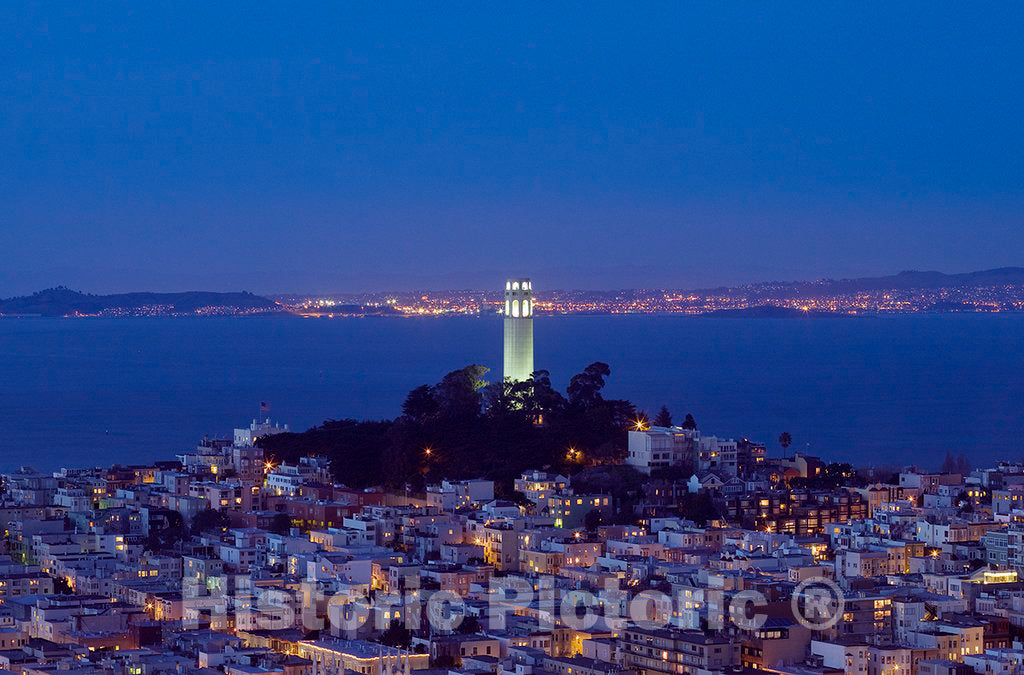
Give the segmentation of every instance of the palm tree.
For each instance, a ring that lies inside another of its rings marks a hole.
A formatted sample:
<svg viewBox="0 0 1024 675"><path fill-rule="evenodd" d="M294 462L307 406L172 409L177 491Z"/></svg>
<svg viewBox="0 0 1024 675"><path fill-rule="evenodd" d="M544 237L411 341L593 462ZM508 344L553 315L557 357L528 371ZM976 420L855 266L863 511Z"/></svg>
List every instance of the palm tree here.
<svg viewBox="0 0 1024 675"><path fill-rule="evenodd" d="M779 443L784 450L788 449L792 442L792 438L790 433L785 431L780 434L778 439Z"/></svg>

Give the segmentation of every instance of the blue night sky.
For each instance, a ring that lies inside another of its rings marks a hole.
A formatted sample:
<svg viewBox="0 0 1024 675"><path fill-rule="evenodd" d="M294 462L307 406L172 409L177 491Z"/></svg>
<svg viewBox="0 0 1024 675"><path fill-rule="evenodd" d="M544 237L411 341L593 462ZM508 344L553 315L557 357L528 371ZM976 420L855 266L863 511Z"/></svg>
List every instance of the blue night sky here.
<svg viewBox="0 0 1024 675"><path fill-rule="evenodd" d="M506 274L531 274L538 288L692 287L759 280L874 275L909 269L963 271L1024 263L1024 6L1020 3L464 3L162 3L5 3L0 8L0 297L62 283L91 292L188 289L282 291L495 287Z"/></svg>

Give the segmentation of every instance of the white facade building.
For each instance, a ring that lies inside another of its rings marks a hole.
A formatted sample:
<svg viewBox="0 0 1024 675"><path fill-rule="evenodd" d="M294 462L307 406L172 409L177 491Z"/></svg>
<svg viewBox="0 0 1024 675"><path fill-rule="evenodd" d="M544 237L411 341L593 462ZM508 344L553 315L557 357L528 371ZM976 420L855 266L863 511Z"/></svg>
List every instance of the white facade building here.
<svg viewBox="0 0 1024 675"><path fill-rule="evenodd" d="M235 428L233 436L233 445L238 448L252 447L258 438L265 436L289 432L288 425L280 426L276 423L272 424L269 419L262 422L253 419L248 428Z"/></svg>
<svg viewBox="0 0 1024 675"><path fill-rule="evenodd" d="M644 431L628 431L628 451L626 463L649 475L652 469L678 465L684 461L695 459L695 449L700 439L700 432L679 427L659 427L653 426Z"/></svg>
<svg viewBox="0 0 1024 675"><path fill-rule="evenodd" d="M738 474L738 459L737 442L732 439L725 439L712 436L704 436L699 438L699 450L698 469L704 471L714 471L723 472L727 475L734 476Z"/></svg>

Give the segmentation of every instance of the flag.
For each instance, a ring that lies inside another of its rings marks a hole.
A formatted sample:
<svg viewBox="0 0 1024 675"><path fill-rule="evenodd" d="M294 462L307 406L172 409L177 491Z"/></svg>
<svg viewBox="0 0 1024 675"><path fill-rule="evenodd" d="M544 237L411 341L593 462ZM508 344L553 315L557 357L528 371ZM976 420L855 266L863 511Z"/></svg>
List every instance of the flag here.
<svg viewBox="0 0 1024 675"><path fill-rule="evenodd" d="M265 401L261 401L259 405L259 409L261 413L269 412L270 411L270 407L269 403Z"/></svg>

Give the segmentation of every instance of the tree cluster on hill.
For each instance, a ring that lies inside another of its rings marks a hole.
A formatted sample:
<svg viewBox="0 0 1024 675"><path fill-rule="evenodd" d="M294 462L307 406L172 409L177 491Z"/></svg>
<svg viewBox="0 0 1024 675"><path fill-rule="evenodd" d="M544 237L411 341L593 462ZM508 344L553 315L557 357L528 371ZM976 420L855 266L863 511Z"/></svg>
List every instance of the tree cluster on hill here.
<svg viewBox="0 0 1024 675"><path fill-rule="evenodd" d="M940 468L940 472L946 474L959 474L966 477L971 471L970 463L965 454L961 453L958 457L954 457L951 451L947 451L945 458Z"/></svg>
<svg viewBox="0 0 1024 675"><path fill-rule="evenodd" d="M673 418L671 413L667 406L662 405L659 411L651 423L653 426L664 427L673 427ZM680 428L691 430L697 430L697 425L695 419L692 414L687 413ZM641 414L646 422L646 415Z"/></svg>
<svg viewBox="0 0 1024 675"><path fill-rule="evenodd" d="M545 468L563 472L622 459L626 446L626 432L637 411L630 401L605 399L601 393L611 372L608 365L597 361L572 377L564 395L552 386L548 371L538 370L526 381L487 382L487 369L474 364L447 374L438 384L418 386L408 394L399 417L389 421L332 420L303 433L278 434L261 438L258 443L272 460L294 462L303 455L316 454L330 457L336 480L358 488L378 484L420 490L425 483L447 478L485 477L497 481L499 490L509 491L512 478L529 468Z"/></svg>

